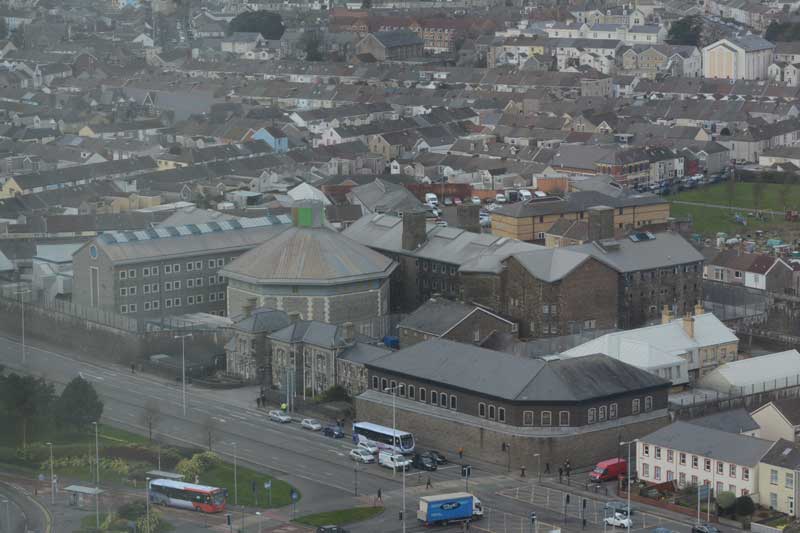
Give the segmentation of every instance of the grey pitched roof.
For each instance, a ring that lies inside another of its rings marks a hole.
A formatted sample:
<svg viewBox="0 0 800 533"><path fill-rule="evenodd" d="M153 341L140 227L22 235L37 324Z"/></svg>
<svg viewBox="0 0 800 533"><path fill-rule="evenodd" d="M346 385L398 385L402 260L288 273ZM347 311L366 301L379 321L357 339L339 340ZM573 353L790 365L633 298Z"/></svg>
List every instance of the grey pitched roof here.
<svg viewBox="0 0 800 533"><path fill-rule="evenodd" d="M662 428L640 439L642 442L677 450L743 466L753 466L759 463L762 458L772 445L771 441L749 436L735 434L717 429L709 428L681 421Z"/></svg>
<svg viewBox="0 0 800 533"><path fill-rule="evenodd" d="M591 257L589 254L584 253L564 248L550 248L546 249L514 254L514 258L533 276L548 283L560 280Z"/></svg>
<svg viewBox="0 0 800 533"><path fill-rule="evenodd" d="M734 37L727 37L727 39L739 46L748 51L754 51L775 48L775 45L771 42L758 35L744 35L746 36Z"/></svg>
<svg viewBox="0 0 800 533"><path fill-rule="evenodd" d="M234 317L234 326L237 330L250 333L268 332L269 333L282 329L289 325L291 321L285 311L264 307L252 310L249 316L243 314Z"/></svg>
<svg viewBox="0 0 800 533"><path fill-rule="evenodd" d="M635 242L629 238L612 241L594 242L570 247L566 249L587 253L621 273L632 272L674 266L703 261L705 257L679 234L668 232L654 234L654 239Z"/></svg>
<svg viewBox="0 0 800 533"><path fill-rule="evenodd" d="M398 326L439 336L444 334L454 326L474 312L488 313L476 306L442 298L431 298L406 317ZM504 320L498 316L498 320Z"/></svg>
<svg viewBox="0 0 800 533"><path fill-rule="evenodd" d="M785 399L772 400L772 405L787 419L789 423L795 426L800 426L800 398L783 398Z"/></svg>
<svg viewBox="0 0 800 533"><path fill-rule="evenodd" d="M351 194L357 198L359 203L363 205L372 211L386 212L407 210L421 208L422 204L410 191L401 185L395 184L379 178L376 178L373 182L355 187L351 190Z"/></svg>
<svg viewBox="0 0 800 533"><path fill-rule="evenodd" d="M492 397L522 402L558 402L571 403L613 396L630 392L668 387L669 382L659 377L601 354L596 354L578 358L549 361L519 357L474 346L441 339L431 339L387 355L371 362L367 366Z"/></svg>
<svg viewBox="0 0 800 533"><path fill-rule="evenodd" d="M731 433L743 433L758 430L760 427L746 409L740 408L721 412L695 419L689 420L690 423Z"/></svg>
<svg viewBox="0 0 800 533"><path fill-rule="evenodd" d="M762 463L783 468L794 470L800 470L800 446L785 439L779 439L761 460Z"/></svg>
<svg viewBox="0 0 800 533"><path fill-rule="evenodd" d="M220 271L224 276L249 283L264 284L299 284L327 285L388 278L397 265L387 257L333 230L323 227L292 227L278 236L245 253Z"/></svg>
<svg viewBox="0 0 800 533"><path fill-rule="evenodd" d="M570 193L563 198L553 196L529 201L510 204L496 210L495 213L507 216L518 217L530 217L564 213L572 213L585 211L591 207L602 206L607 206L615 208L624 207L662 204L666 201L659 196L649 193L635 193L621 192L617 195L613 196L594 190L585 190Z"/></svg>
<svg viewBox="0 0 800 533"><path fill-rule="evenodd" d="M347 360L356 363L364 364L370 362L391 352L391 350L385 347L361 342L356 342L351 346L342 351L338 358Z"/></svg>
<svg viewBox="0 0 800 533"><path fill-rule="evenodd" d="M302 320L293 323L286 327L275 332L270 335L271 339L288 343L292 343L303 342L316 345L321 347L332 348L343 345L344 341L339 333L339 329L336 325L315 321Z"/></svg>
<svg viewBox="0 0 800 533"><path fill-rule="evenodd" d="M422 45L423 43L422 39L414 32L407 30L399 30L395 31L377 32L373 34L376 39L387 48L392 48L406 46Z"/></svg>

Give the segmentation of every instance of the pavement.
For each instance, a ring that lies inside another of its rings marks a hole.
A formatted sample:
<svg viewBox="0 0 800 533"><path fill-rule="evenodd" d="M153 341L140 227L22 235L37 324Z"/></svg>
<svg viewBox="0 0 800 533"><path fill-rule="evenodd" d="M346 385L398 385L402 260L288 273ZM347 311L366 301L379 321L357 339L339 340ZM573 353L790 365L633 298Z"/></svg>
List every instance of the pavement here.
<svg viewBox="0 0 800 533"><path fill-rule="evenodd" d="M483 501L486 517L471 527L477 531L525 531L531 511L535 511L541 522L563 530L584 531L576 512L569 505L565 516L558 490L565 491L551 478L544 478L541 483L493 464L483 463L466 455L461 462L472 464L472 477L466 482L461 477L460 464L446 465L431 473L412 471L404 475L376 465L356 465L347 455L352 446L350 439L332 439L301 428L297 422L282 424L267 420L265 409L256 409L252 390L222 391L201 389L188 385L185 416L180 384L143 373L132 374L129 367L90 360L34 341L28 343L26 360L23 365L20 345L15 338L0 337L0 363L11 370L40 376L56 384L58 390L78 374L92 382L105 405L102 422L142 434L148 434L142 417L147 400L156 400L161 416L155 428L155 438L166 444L206 448L210 432L213 451L232 461L235 447L238 463L285 480L298 488L303 496L294 509L288 507L263 511L259 517L255 510L230 506L234 530L258 531L260 521L262 530L299 533L307 530L290 523L292 517L346 508L381 503L387 510L369 521L347 527L352 533L418 531L424 529L416 520L417 499L420 495L469 490ZM178 532L206 530L228 531L225 515L208 515L167 508L161 510ZM660 523L670 523L674 532L689 533L691 520L642 513L641 529ZM51 509L54 516L68 525L74 513L62 499ZM134 490L105 487L113 498L142 497ZM600 520L590 515L586 529L598 531L604 529ZM601 508L605 495L591 495L591 510ZM49 488L40 487L40 499L49 504ZM458 457L454 450L440 450L452 459ZM438 529L444 532L461 531L461 526ZM404 506L406 510L405 528L399 517ZM378 489L382 492L382 502L375 502ZM424 435L418 435L416 440L424 442ZM58 527L56 533L71 530ZM426 488L429 476L433 486Z"/></svg>

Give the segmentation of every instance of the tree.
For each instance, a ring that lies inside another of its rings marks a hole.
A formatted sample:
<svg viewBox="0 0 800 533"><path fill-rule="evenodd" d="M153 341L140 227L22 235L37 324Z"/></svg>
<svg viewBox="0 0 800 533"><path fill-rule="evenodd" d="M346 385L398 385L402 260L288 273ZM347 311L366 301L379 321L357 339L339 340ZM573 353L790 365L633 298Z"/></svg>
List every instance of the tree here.
<svg viewBox="0 0 800 533"><path fill-rule="evenodd" d="M734 493L728 491L724 491L719 493L716 497L716 502L719 508L724 512L729 512L734 506L736 502L736 497Z"/></svg>
<svg viewBox="0 0 800 533"><path fill-rule="evenodd" d="M670 44L681 45L687 45L698 46L700 42L700 38L703 28L703 20L698 16L687 16L676 21L671 25L667 39Z"/></svg>
<svg viewBox="0 0 800 533"><path fill-rule="evenodd" d="M143 413L142 414L142 421L148 431L148 438L152 443L153 437L153 430L161 422L161 414L159 406L157 402L151 399L148 399L145 404Z"/></svg>
<svg viewBox="0 0 800 533"><path fill-rule="evenodd" d="M79 376L68 383L57 402L55 411L59 422L75 430L80 430L89 426L92 422L99 421L103 411L103 404L92 384Z"/></svg>
<svg viewBox="0 0 800 533"><path fill-rule="evenodd" d="M750 496L745 495L736 499L735 505L735 509L736 515L744 517L752 515L755 510L755 505L753 501Z"/></svg>
<svg viewBox="0 0 800 533"><path fill-rule="evenodd" d="M259 32L267 40L276 40L280 39L284 32L285 28L280 14L263 10L251 12L244 12L238 15L229 23L228 30L228 34L239 32Z"/></svg>
<svg viewBox="0 0 800 533"><path fill-rule="evenodd" d="M315 32L306 32L303 36L303 45L306 55L305 59L308 61L320 61L324 58L320 49L321 41Z"/></svg>
<svg viewBox="0 0 800 533"><path fill-rule="evenodd" d="M47 413L53 400L55 393L52 385L46 383L43 379L30 376L22 376L14 373L7 376L0 374L0 402L4 412L10 417L22 420L22 440L23 448L27 448L27 437L29 422L33 417Z"/></svg>

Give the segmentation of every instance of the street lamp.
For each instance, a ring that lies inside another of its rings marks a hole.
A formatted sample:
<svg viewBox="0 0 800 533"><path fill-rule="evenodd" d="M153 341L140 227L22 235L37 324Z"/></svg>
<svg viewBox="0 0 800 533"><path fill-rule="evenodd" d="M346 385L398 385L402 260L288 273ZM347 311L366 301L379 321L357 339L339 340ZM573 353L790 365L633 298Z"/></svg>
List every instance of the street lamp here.
<svg viewBox="0 0 800 533"><path fill-rule="evenodd" d="M258 520L258 533L262 533L262 530L263 516L261 512L257 511L255 514L259 517Z"/></svg>
<svg viewBox="0 0 800 533"><path fill-rule="evenodd" d="M538 481L541 482L541 454L539 453L533 454L535 455L533 456L537 458L537 473Z"/></svg>
<svg viewBox="0 0 800 533"><path fill-rule="evenodd" d="M47 446L49 447L50 457L50 472L51 504L54 505L55 503L55 487L53 450L53 444L50 442L46 442Z"/></svg>
<svg viewBox="0 0 800 533"><path fill-rule="evenodd" d="M385 389L385 393L391 391L392 395L392 445L393 453L397 451L395 447L397 443L396 416L396 401L398 386L394 385ZM402 533L406 532L406 481L406 474L405 467L404 465L402 475L403 479L402 480ZM395 461L393 459L393 476L396 472Z"/></svg>
<svg viewBox="0 0 800 533"><path fill-rule="evenodd" d="M149 488L150 478L146 476L145 492L146 490L146 515L147 533L151 533L150 529L150 525L149 498Z"/></svg>
<svg viewBox="0 0 800 533"><path fill-rule="evenodd" d="M21 330L22 352L22 362L24 366L27 362L26 347L25 334L25 330L24 295L31 293L31 289L23 289L14 292L20 296L21 310Z"/></svg>
<svg viewBox="0 0 800 533"><path fill-rule="evenodd" d="M183 416L186 417L187 413L186 388L186 379L185 356L185 339L188 337L192 337L191 333L181 335L175 335L174 338L177 339L181 339L182 353L182 394L183 412Z"/></svg>
<svg viewBox="0 0 800 533"><path fill-rule="evenodd" d="M2 503L5 505L6 517L6 531L10 533L12 531L11 530L10 508L9 503L10 503L8 499L3 499L5 500L0 500L0 503Z"/></svg>
<svg viewBox="0 0 800 533"><path fill-rule="evenodd" d="M637 439L632 439L634 440L620 442L620 446L624 446L627 445L628 449L628 455L626 467L627 473L627 524L628 532L630 533L630 529L632 524L631 501L631 445L635 443Z"/></svg>
<svg viewBox="0 0 800 533"><path fill-rule="evenodd" d="M99 473L100 469L99 460L99 450L98 427L98 421L93 421L92 423L95 429L95 437L96 459L95 466L96 470L95 485L95 492L96 514L96 526L99 530Z"/></svg>
<svg viewBox="0 0 800 533"><path fill-rule="evenodd" d="M238 486L237 463L237 442L230 442L233 447L234 469L234 496L235 500L234 504L238 506Z"/></svg>

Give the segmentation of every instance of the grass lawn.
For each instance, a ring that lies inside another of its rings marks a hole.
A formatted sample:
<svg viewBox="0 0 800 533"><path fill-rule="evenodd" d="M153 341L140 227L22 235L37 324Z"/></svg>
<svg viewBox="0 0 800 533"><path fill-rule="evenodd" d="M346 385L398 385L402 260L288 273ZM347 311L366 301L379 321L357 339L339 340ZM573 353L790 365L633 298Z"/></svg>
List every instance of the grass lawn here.
<svg viewBox="0 0 800 533"><path fill-rule="evenodd" d="M730 236L751 234L758 230L762 230L770 234L774 231L778 237L787 240L793 239L792 234L800 232L800 223L794 222L786 222L781 215L765 215L766 221L747 216L747 211L737 210L719 209L681 204L671 204L671 216L678 218L684 218L691 217L693 224L693 232L698 233L706 237L714 237L717 232L725 232ZM734 218L734 214L739 214L745 216L747 220L747 226L737 223Z"/></svg>
<svg viewBox="0 0 800 533"><path fill-rule="evenodd" d="M74 533L88 533L98 531L95 527L97 522L94 514L93 513L86 516L81 519L81 529L75 531ZM159 523L157 527L153 529L153 533L166 533L174 531L175 527L171 523L167 522L162 519ZM101 529L101 531L116 532L122 532L127 531L126 529L112 526L110 529ZM101 528L107 516L106 514L100 514L100 520Z"/></svg>
<svg viewBox="0 0 800 533"><path fill-rule="evenodd" d="M238 493L238 504L253 507L282 507L292 503L290 494L292 486L283 480L278 480L239 465L237 471ZM233 465L229 463L223 463L210 469L201 476L200 480L202 484L228 488L228 503L233 505L235 501L234 480L234 472ZM272 502L270 506L266 490L263 483L272 479ZM252 491L253 481L257 489L258 506Z"/></svg>
<svg viewBox="0 0 800 533"><path fill-rule="evenodd" d="M669 200L675 200L706 203L727 206L732 205L736 207L748 209L756 209L753 191L754 183L736 182L732 201L729 197L729 189L727 183L720 183L681 192L668 197ZM781 184L764 183L763 196L759 209L782 211L786 209L800 209L800 186L791 184L788 188Z"/></svg>
<svg viewBox="0 0 800 533"><path fill-rule="evenodd" d="M340 526L362 521L369 519L380 514L384 511L384 507L358 507L302 516L294 521L306 525L317 527L327 525L338 525Z"/></svg>

